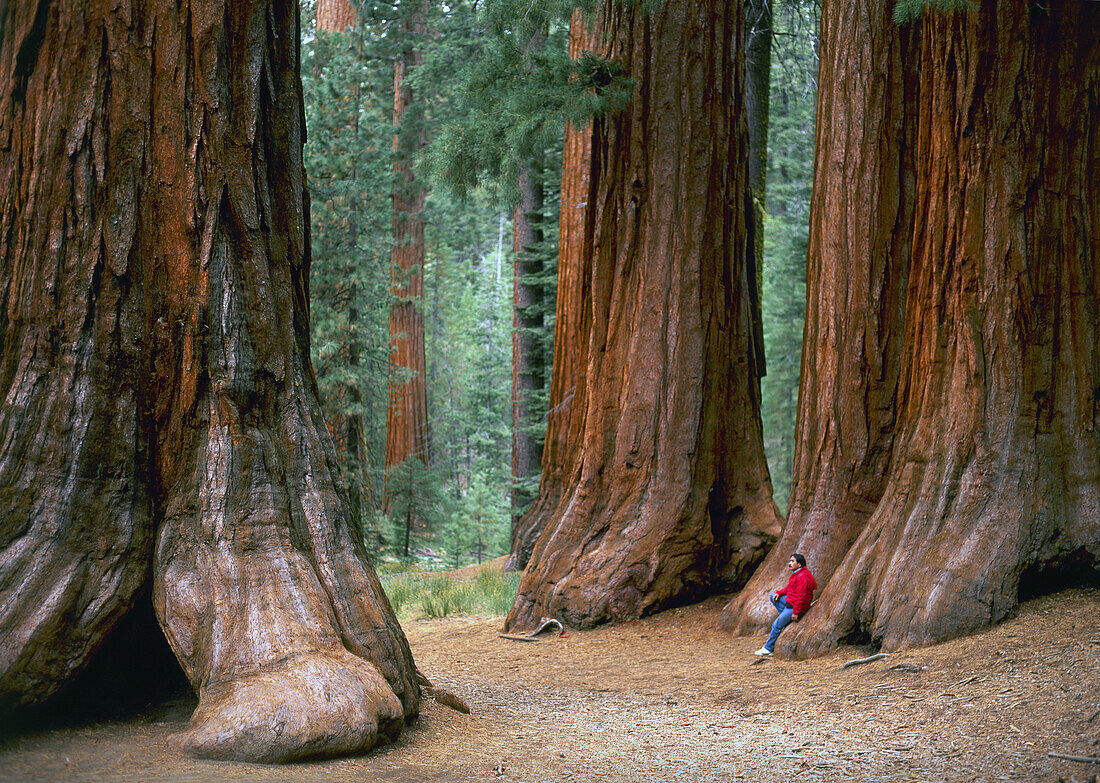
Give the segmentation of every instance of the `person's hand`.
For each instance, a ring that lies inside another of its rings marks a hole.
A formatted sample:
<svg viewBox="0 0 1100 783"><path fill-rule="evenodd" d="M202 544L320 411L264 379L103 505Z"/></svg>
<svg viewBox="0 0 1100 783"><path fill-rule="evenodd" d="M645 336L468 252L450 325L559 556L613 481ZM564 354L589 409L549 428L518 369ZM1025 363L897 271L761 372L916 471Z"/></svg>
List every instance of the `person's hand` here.
<svg viewBox="0 0 1100 783"><path fill-rule="evenodd" d="M778 595L778 591L774 591L771 595L771 600L777 600L779 596Z"/></svg>
<svg viewBox="0 0 1100 783"><path fill-rule="evenodd" d="M796 613L792 615L792 621L797 622L798 622L800 615Z"/></svg>

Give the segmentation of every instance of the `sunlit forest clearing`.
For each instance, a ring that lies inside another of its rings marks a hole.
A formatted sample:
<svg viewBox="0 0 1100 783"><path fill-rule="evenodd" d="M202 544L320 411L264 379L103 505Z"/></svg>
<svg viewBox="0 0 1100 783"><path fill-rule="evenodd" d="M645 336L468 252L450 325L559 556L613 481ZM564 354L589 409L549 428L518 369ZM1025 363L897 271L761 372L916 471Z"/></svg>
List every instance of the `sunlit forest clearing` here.
<svg viewBox="0 0 1100 783"><path fill-rule="evenodd" d="M1100 315L1100 3L961 0L547 2L328 0L34 0L0 4L0 281L0 779L675 780L1091 780L1100 767Z"/></svg>

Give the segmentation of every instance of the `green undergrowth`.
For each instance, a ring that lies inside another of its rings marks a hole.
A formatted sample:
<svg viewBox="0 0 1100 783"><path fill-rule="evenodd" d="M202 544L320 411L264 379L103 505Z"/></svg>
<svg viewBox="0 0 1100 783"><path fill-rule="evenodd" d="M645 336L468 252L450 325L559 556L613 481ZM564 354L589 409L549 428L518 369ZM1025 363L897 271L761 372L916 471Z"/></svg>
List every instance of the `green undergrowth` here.
<svg viewBox="0 0 1100 783"><path fill-rule="evenodd" d="M493 569L482 569L471 579L460 579L446 573L435 573L420 571L407 571L380 575L382 585L397 616L403 620L445 617L459 615L490 616L504 616L511 608L517 594L520 572L503 572Z"/></svg>

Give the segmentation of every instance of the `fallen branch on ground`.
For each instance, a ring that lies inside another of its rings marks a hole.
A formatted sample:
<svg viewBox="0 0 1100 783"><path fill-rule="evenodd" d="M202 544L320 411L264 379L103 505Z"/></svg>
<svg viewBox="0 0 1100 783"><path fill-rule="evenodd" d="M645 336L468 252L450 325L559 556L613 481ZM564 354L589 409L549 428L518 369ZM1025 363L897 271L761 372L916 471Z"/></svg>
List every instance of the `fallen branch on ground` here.
<svg viewBox="0 0 1100 783"><path fill-rule="evenodd" d="M878 660L888 658L890 654L884 653L879 653L868 657L849 661L842 665L842 669L864 664Z"/></svg>
<svg viewBox="0 0 1100 783"><path fill-rule="evenodd" d="M902 663L889 667L889 670L902 672L913 673L919 672L928 669L929 667L925 665L920 665L920 666L909 663Z"/></svg>
<svg viewBox="0 0 1100 783"><path fill-rule="evenodd" d="M1083 763L1094 764L1100 764L1100 757L1092 757L1069 755L1052 752L1048 752L1048 756L1055 758Z"/></svg>
<svg viewBox="0 0 1100 783"><path fill-rule="evenodd" d="M548 628L553 627L557 628L559 637L564 634L564 629L562 625L558 620L553 618L543 617L538 627L527 635L534 637L538 635Z"/></svg>
<svg viewBox="0 0 1100 783"><path fill-rule="evenodd" d="M543 617L538 627L528 633L520 635L516 634L508 634L502 633L498 635L502 638L517 641L534 641L536 637L548 628L556 627L559 637L565 633L564 628L560 622L553 618Z"/></svg>

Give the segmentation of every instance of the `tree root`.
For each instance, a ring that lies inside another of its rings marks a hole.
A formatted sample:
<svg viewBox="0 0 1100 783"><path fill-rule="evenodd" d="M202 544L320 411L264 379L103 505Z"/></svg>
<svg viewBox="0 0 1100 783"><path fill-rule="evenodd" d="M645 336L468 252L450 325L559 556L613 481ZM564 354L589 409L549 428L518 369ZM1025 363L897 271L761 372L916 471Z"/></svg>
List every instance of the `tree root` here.
<svg viewBox="0 0 1100 783"><path fill-rule="evenodd" d="M470 714L470 708L464 700L456 694L444 688L435 685L421 672L417 669L416 674L417 681L421 688L422 693L431 697L440 703L464 714Z"/></svg>
<svg viewBox="0 0 1100 783"><path fill-rule="evenodd" d="M316 651L285 658L245 677L214 683L201 689L199 705L186 732L180 736L184 750L195 757L265 763L281 763L309 758L365 752L380 741L394 740L404 725L403 706L385 679L368 661L346 652Z"/></svg>

